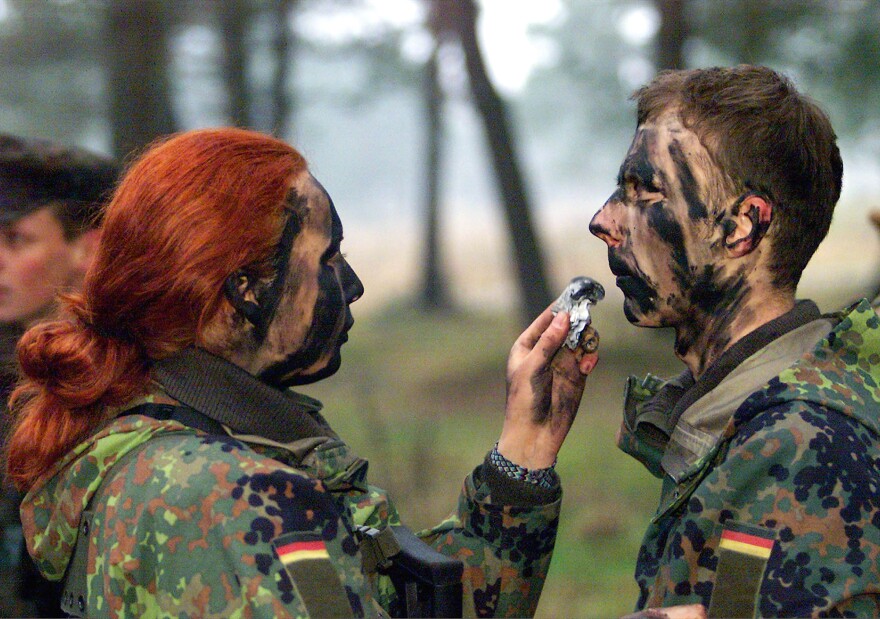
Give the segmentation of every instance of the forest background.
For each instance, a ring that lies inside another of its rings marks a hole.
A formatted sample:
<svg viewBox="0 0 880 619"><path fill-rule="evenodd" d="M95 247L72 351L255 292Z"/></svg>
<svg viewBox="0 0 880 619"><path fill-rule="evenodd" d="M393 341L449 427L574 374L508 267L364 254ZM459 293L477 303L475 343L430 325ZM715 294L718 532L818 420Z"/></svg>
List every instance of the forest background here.
<svg viewBox="0 0 880 619"><path fill-rule="evenodd" d="M601 242L587 234L587 223L609 194L635 125L631 92L661 69L759 62L784 72L827 110L838 133L845 166L844 192L829 236L808 268L798 292L829 311L876 292L880 280L880 239L868 216L880 202L880 2L872 0L224 0L0 0L0 131L46 138L93 148L129 162L150 140L176 130L234 124L277 134L300 149L332 196L345 225L344 251L366 285L366 296L352 308L357 321L339 374L307 391L325 402L326 416L360 454L370 459L372 481L389 489L411 527L428 526L448 513L462 480L496 440L503 418L505 361L510 346L522 327L576 275L590 275L606 285L608 296L592 313L602 338L600 367L591 375L578 419L558 461L565 493L558 548L538 611L539 617L610 617L630 611L637 595L632 576L639 541L657 500L659 482L613 446L627 374L677 374L670 332L635 329L626 323Z"/></svg>

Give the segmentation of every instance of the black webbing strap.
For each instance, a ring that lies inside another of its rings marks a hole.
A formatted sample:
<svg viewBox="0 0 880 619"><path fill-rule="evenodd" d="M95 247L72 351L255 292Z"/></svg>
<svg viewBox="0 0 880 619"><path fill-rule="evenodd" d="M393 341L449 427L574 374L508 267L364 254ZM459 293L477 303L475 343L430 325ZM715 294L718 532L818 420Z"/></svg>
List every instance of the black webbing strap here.
<svg viewBox="0 0 880 619"><path fill-rule="evenodd" d="M165 404L145 403L122 412L119 416L141 415L164 421L176 421L186 426L214 435L227 435L221 423L192 408L186 406Z"/></svg>

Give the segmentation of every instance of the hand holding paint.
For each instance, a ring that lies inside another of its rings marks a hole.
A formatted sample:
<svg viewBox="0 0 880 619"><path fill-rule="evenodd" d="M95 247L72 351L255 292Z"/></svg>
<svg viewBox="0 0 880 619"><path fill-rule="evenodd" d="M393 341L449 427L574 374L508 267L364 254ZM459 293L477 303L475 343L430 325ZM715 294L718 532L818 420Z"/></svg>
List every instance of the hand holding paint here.
<svg viewBox="0 0 880 619"><path fill-rule="evenodd" d="M508 360L507 381L508 386L505 420L497 450L507 460L527 469L541 469L551 467L577 413L587 376L599 360L596 352L582 354L577 360L573 351L565 349L564 343L571 330L570 314L565 310L555 310L549 306L523 333L514 344ZM558 364L554 362L561 348L563 353Z"/></svg>

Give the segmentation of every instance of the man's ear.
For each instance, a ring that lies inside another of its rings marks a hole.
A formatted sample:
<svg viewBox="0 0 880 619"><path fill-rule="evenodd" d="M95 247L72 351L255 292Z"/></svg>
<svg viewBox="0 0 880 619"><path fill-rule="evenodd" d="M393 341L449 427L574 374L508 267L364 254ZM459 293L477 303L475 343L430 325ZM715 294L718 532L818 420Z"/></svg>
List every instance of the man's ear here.
<svg viewBox="0 0 880 619"><path fill-rule="evenodd" d="M748 193L733 208L732 218L726 222L726 233L724 244L732 257L742 257L755 250L766 233L772 220L772 205L764 196L754 193Z"/></svg>

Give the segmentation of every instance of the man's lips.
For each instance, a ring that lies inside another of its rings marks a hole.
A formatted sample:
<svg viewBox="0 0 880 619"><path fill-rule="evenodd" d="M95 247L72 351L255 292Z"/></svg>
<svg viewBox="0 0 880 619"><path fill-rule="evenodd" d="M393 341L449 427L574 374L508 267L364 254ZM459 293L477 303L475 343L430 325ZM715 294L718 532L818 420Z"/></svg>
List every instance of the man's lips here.
<svg viewBox="0 0 880 619"><path fill-rule="evenodd" d="M609 250L608 259L609 267L611 271L618 279L624 277L632 277L632 273L627 264L616 254L612 253Z"/></svg>
<svg viewBox="0 0 880 619"><path fill-rule="evenodd" d="M347 342L349 338L348 334L355 322L353 318L350 314L345 323L341 332L338 340L340 344Z"/></svg>

